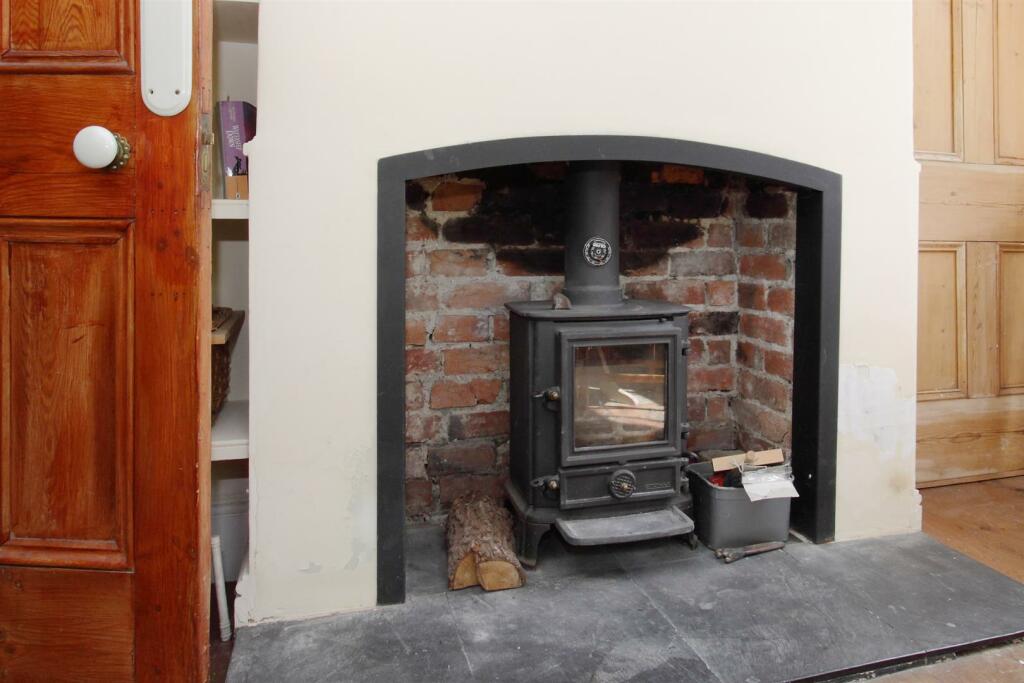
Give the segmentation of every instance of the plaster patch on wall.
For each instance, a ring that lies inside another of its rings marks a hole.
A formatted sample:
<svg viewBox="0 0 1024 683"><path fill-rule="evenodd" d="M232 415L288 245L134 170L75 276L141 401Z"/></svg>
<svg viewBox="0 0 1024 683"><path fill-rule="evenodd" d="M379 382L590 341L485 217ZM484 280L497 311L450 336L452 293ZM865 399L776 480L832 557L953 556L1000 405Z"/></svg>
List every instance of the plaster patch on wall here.
<svg viewBox="0 0 1024 683"><path fill-rule="evenodd" d="M838 429L840 434L846 434L873 444L881 458L888 460L896 457L907 448L914 449L914 434L912 428L909 432L906 426L915 424L916 403L912 393L904 397L896 371L890 368L876 367L860 364L841 364L839 370L839 404Z"/></svg>
<svg viewBox="0 0 1024 683"><path fill-rule="evenodd" d="M916 489L914 464L916 403L914 392L904 390L895 369L857 364L841 364L839 370L839 393L836 538L840 540L920 530L921 521L920 496Z"/></svg>

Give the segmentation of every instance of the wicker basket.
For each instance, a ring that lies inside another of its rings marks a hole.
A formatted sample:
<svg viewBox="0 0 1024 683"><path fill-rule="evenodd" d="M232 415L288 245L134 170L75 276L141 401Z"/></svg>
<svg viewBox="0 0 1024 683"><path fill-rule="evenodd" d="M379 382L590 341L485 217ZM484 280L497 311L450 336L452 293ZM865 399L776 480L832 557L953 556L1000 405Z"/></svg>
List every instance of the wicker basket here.
<svg viewBox="0 0 1024 683"><path fill-rule="evenodd" d="M211 375L211 397L212 414L215 419L226 401L230 387L231 356L244 320L244 312L220 307L213 309L212 328Z"/></svg>

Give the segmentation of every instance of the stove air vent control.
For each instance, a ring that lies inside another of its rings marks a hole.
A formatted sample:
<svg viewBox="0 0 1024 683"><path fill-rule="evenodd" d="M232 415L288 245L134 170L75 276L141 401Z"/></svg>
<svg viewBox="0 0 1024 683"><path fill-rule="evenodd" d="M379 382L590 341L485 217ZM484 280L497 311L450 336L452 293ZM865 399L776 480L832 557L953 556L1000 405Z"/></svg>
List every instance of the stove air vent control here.
<svg viewBox="0 0 1024 683"><path fill-rule="evenodd" d="M637 487L637 482L635 474L629 470L625 469L620 469L613 473L609 482L609 489L613 497L617 499L626 499L633 495Z"/></svg>

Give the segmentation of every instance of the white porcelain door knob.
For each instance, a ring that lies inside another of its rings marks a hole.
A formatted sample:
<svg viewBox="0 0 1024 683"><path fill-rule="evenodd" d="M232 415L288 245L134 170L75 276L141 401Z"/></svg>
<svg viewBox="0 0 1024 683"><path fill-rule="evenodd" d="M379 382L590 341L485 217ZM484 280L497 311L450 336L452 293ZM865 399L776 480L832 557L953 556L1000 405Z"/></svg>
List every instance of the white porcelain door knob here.
<svg viewBox="0 0 1024 683"><path fill-rule="evenodd" d="M73 143L73 151L76 158L82 165L92 169L100 169L107 168L115 170L123 166L131 155L131 147L123 137L101 126L91 125L80 130L75 137Z"/></svg>

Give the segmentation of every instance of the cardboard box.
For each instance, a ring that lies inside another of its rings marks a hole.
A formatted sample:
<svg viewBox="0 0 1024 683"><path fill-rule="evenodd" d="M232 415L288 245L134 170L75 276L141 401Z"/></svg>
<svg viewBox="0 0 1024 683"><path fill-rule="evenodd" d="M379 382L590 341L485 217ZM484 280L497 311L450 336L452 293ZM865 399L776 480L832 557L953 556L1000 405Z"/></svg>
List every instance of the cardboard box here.
<svg viewBox="0 0 1024 683"><path fill-rule="evenodd" d="M782 449L773 449L762 451L749 451L745 453L716 457L711 460L714 472L723 471L733 469L742 465L769 465L782 463L784 460L784 455Z"/></svg>
<svg viewBox="0 0 1024 683"><path fill-rule="evenodd" d="M248 175L240 175L238 176L229 176L225 178L225 199L249 199Z"/></svg>

